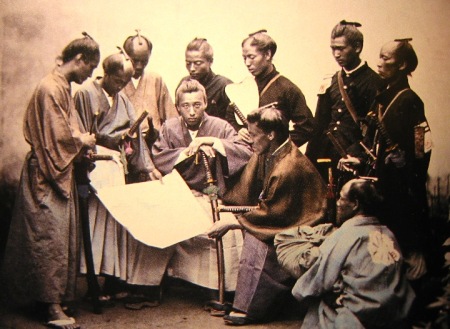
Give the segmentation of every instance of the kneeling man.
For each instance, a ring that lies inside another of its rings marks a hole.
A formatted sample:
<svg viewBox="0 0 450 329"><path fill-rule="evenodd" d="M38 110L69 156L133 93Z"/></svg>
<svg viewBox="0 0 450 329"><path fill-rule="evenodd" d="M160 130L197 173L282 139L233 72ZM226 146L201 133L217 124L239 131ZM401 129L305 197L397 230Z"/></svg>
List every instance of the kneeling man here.
<svg viewBox="0 0 450 329"><path fill-rule="evenodd" d="M397 242L391 231L380 223L374 215L380 207L381 198L370 180L354 179L344 185L340 193L340 198L337 203L337 222L340 228L327 237L321 246L319 258L305 274L299 278L292 291L294 297L300 301L310 297L319 297L314 300L310 300L308 312L301 328L403 328L402 322L406 317L414 298L414 294L402 270L403 259Z"/></svg>

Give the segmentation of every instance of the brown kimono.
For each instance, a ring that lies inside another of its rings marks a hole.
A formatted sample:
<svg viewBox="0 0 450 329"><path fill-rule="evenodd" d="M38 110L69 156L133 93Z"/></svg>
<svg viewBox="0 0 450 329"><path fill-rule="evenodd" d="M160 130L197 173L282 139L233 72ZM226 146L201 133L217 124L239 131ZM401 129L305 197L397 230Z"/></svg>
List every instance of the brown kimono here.
<svg viewBox="0 0 450 329"><path fill-rule="evenodd" d="M238 220L246 230L239 268L235 297L233 304L233 308L247 313L248 317L260 321L268 320L281 309L293 285L293 280L278 262L273 241L275 234L290 227L298 225L314 225L320 223L323 217L326 203L325 194L326 190L325 185L317 171L305 156L300 152L292 141L288 140L285 144L278 149L274 154L266 156L254 154L247 165L238 184L228 191L224 197L224 201L230 203L238 205L260 205L258 209L243 214Z"/></svg>
<svg viewBox="0 0 450 329"><path fill-rule="evenodd" d="M26 158L22 173L5 254L4 273L13 297L19 301L32 300L49 303L58 303L74 298L77 267L77 240L78 234L76 211L75 187L73 177L73 161L83 148L70 90L70 83L56 69L39 83L30 101L24 120L24 136L31 149Z"/></svg>

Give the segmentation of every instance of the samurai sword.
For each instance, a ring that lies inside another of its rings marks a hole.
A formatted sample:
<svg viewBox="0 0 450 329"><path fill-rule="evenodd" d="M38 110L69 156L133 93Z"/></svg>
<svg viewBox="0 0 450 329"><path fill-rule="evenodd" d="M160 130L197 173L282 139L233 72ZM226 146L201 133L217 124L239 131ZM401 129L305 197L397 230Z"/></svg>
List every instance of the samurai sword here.
<svg viewBox="0 0 450 329"><path fill-rule="evenodd" d="M235 113L242 122L246 128L248 126L248 122L245 116L240 110L237 105L233 102L232 102L228 105L230 105Z"/></svg>
<svg viewBox="0 0 450 329"><path fill-rule="evenodd" d="M126 139L124 138L129 137L131 138L137 131L140 125L145 119L147 116L149 112L144 110L137 120L132 124L128 131L122 135L122 139Z"/></svg>
<svg viewBox="0 0 450 329"><path fill-rule="evenodd" d="M225 303L225 269L224 254L223 247L222 238L216 238L215 243L217 256L218 276L218 283L219 301L210 301L209 304L216 310L224 311L223 312L224 315L227 307ZM206 171L206 177L208 186L204 189L204 193L208 194L210 201L213 218L214 223L220 220L220 217L218 209L218 188L215 184L214 178L208 161L207 156L203 151L199 151L204 167Z"/></svg>
<svg viewBox="0 0 450 329"><path fill-rule="evenodd" d="M218 206L218 211L221 212L243 213L249 212L260 208L257 206L226 206L220 205L222 206Z"/></svg>

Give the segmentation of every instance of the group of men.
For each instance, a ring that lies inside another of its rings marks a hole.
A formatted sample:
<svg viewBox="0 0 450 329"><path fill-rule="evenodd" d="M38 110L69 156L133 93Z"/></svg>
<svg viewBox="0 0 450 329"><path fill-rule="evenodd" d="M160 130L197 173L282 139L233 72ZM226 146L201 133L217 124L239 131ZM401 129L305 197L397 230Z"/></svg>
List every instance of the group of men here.
<svg viewBox="0 0 450 329"><path fill-rule="evenodd" d="M77 207L73 167L92 158L95 152L109 154L106 167L99 163L92 173L103 170L104 184L114 185L160 179L176 169L195 195L202 196L209 170L213 174L222 203L244 207L242 213L214 222L205 234L164 249L147 246L136 240L114 220L94 194L90 196L89 208L96 273L108 276L109 296L122 292L117 282L127 283L134 293L159 289L170 264L181 263L175 276L212 289L218 288L201 279L201 273L215 271L216 259L208 260L216 239L222 239L233 271L227 270L232 283L226 289L235 292L233 305L219 309L208 308L212 315L222 315L226 324L239 325L268 321L275 317L291 294L309 307L303 327L381 328L398 327L405 321L415 296L407 280L417 280L426 273L424 242L427 238L427 209L425 181L431 151L429 129L421 100L409 87L407 77L415 70L418 61L409 39L395 40L382 47L377 74L359 58L363 47L363 36L356 22L340 21L331 33L331 52L342 69L324 80L319 92L316 112L313 116L300 89L277 71L272 61L278 46L265 29L251 34L242 41L243 60L258 87L259 107L243 118L231 102L225 88L233 81L212 72L213 49L206 39L196 38L187 45L185 56L189 76L181 79L176 91L174 105L166 85L158 74L145 70L152 52L152 42L139 33L126 39L120 51L105 58L103 62L104 75L84 84L72 99L70 82L82 83L90 76L100 60L99 45L88 35L72 42L64 49L57 68L38 85L25 115L24 134L31 147L23 171L3 269L15 295L25 296L44 305L49 326L67 329L79 328L75 320L64 313L63 302L73 299L79 249L77 242ZM329 221L339 228L325 238L316 258L299 278L293 278L278 260L274 239L287 229L320 224ZM335 195L337 214L330 210L330 193ZM197 164L200 152L207 158L207 166ZM297 149L307 142L306 156Z"/></svg>

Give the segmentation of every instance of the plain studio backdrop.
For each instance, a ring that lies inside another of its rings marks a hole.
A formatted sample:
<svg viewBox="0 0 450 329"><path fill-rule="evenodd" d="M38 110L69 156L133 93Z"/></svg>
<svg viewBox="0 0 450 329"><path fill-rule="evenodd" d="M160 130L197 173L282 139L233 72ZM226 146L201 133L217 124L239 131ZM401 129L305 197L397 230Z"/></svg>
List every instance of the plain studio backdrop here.
<svg viewBox="0 0 450 329"><path fill-rule="evenodd" d="M0 34L2 38L0 53L1 72L0 79L1 94L0 103L0 183L17 183L25 155L29 148L23 139L22 128L23 115L33 90L40 79L53 69L56 57L67 43L82 36L81 31L87 31L100 45L102 59L116 51L126 38L138 29L151 40L154 46L148 69L159 73L167 84L172 96L180 79L187 74L184 62L185 46L195 37L205 37L214 49L213 71L238 82L249 75L241 57L241 42L248 34L265 28L279 46L273 62L279 71L298 85L305 95L309 106L314 113L317 100L317 93L323 77L339 69L332 56L329 45L331 29L342 19L360 22L365 39L362 57L375 71L380 48L386 42L394 39L411 37L420 62L410 81L411 87L423 99L433 138L434 146L429 172L431 177L446 177L450 171L449 161L450 97L450 62L448 58L450 47L450 0L349 1L275 0L189 0L150 0L108 1L66 0L50 1L0 0ZM100 64L93 76L102 75Z"/></svg>

